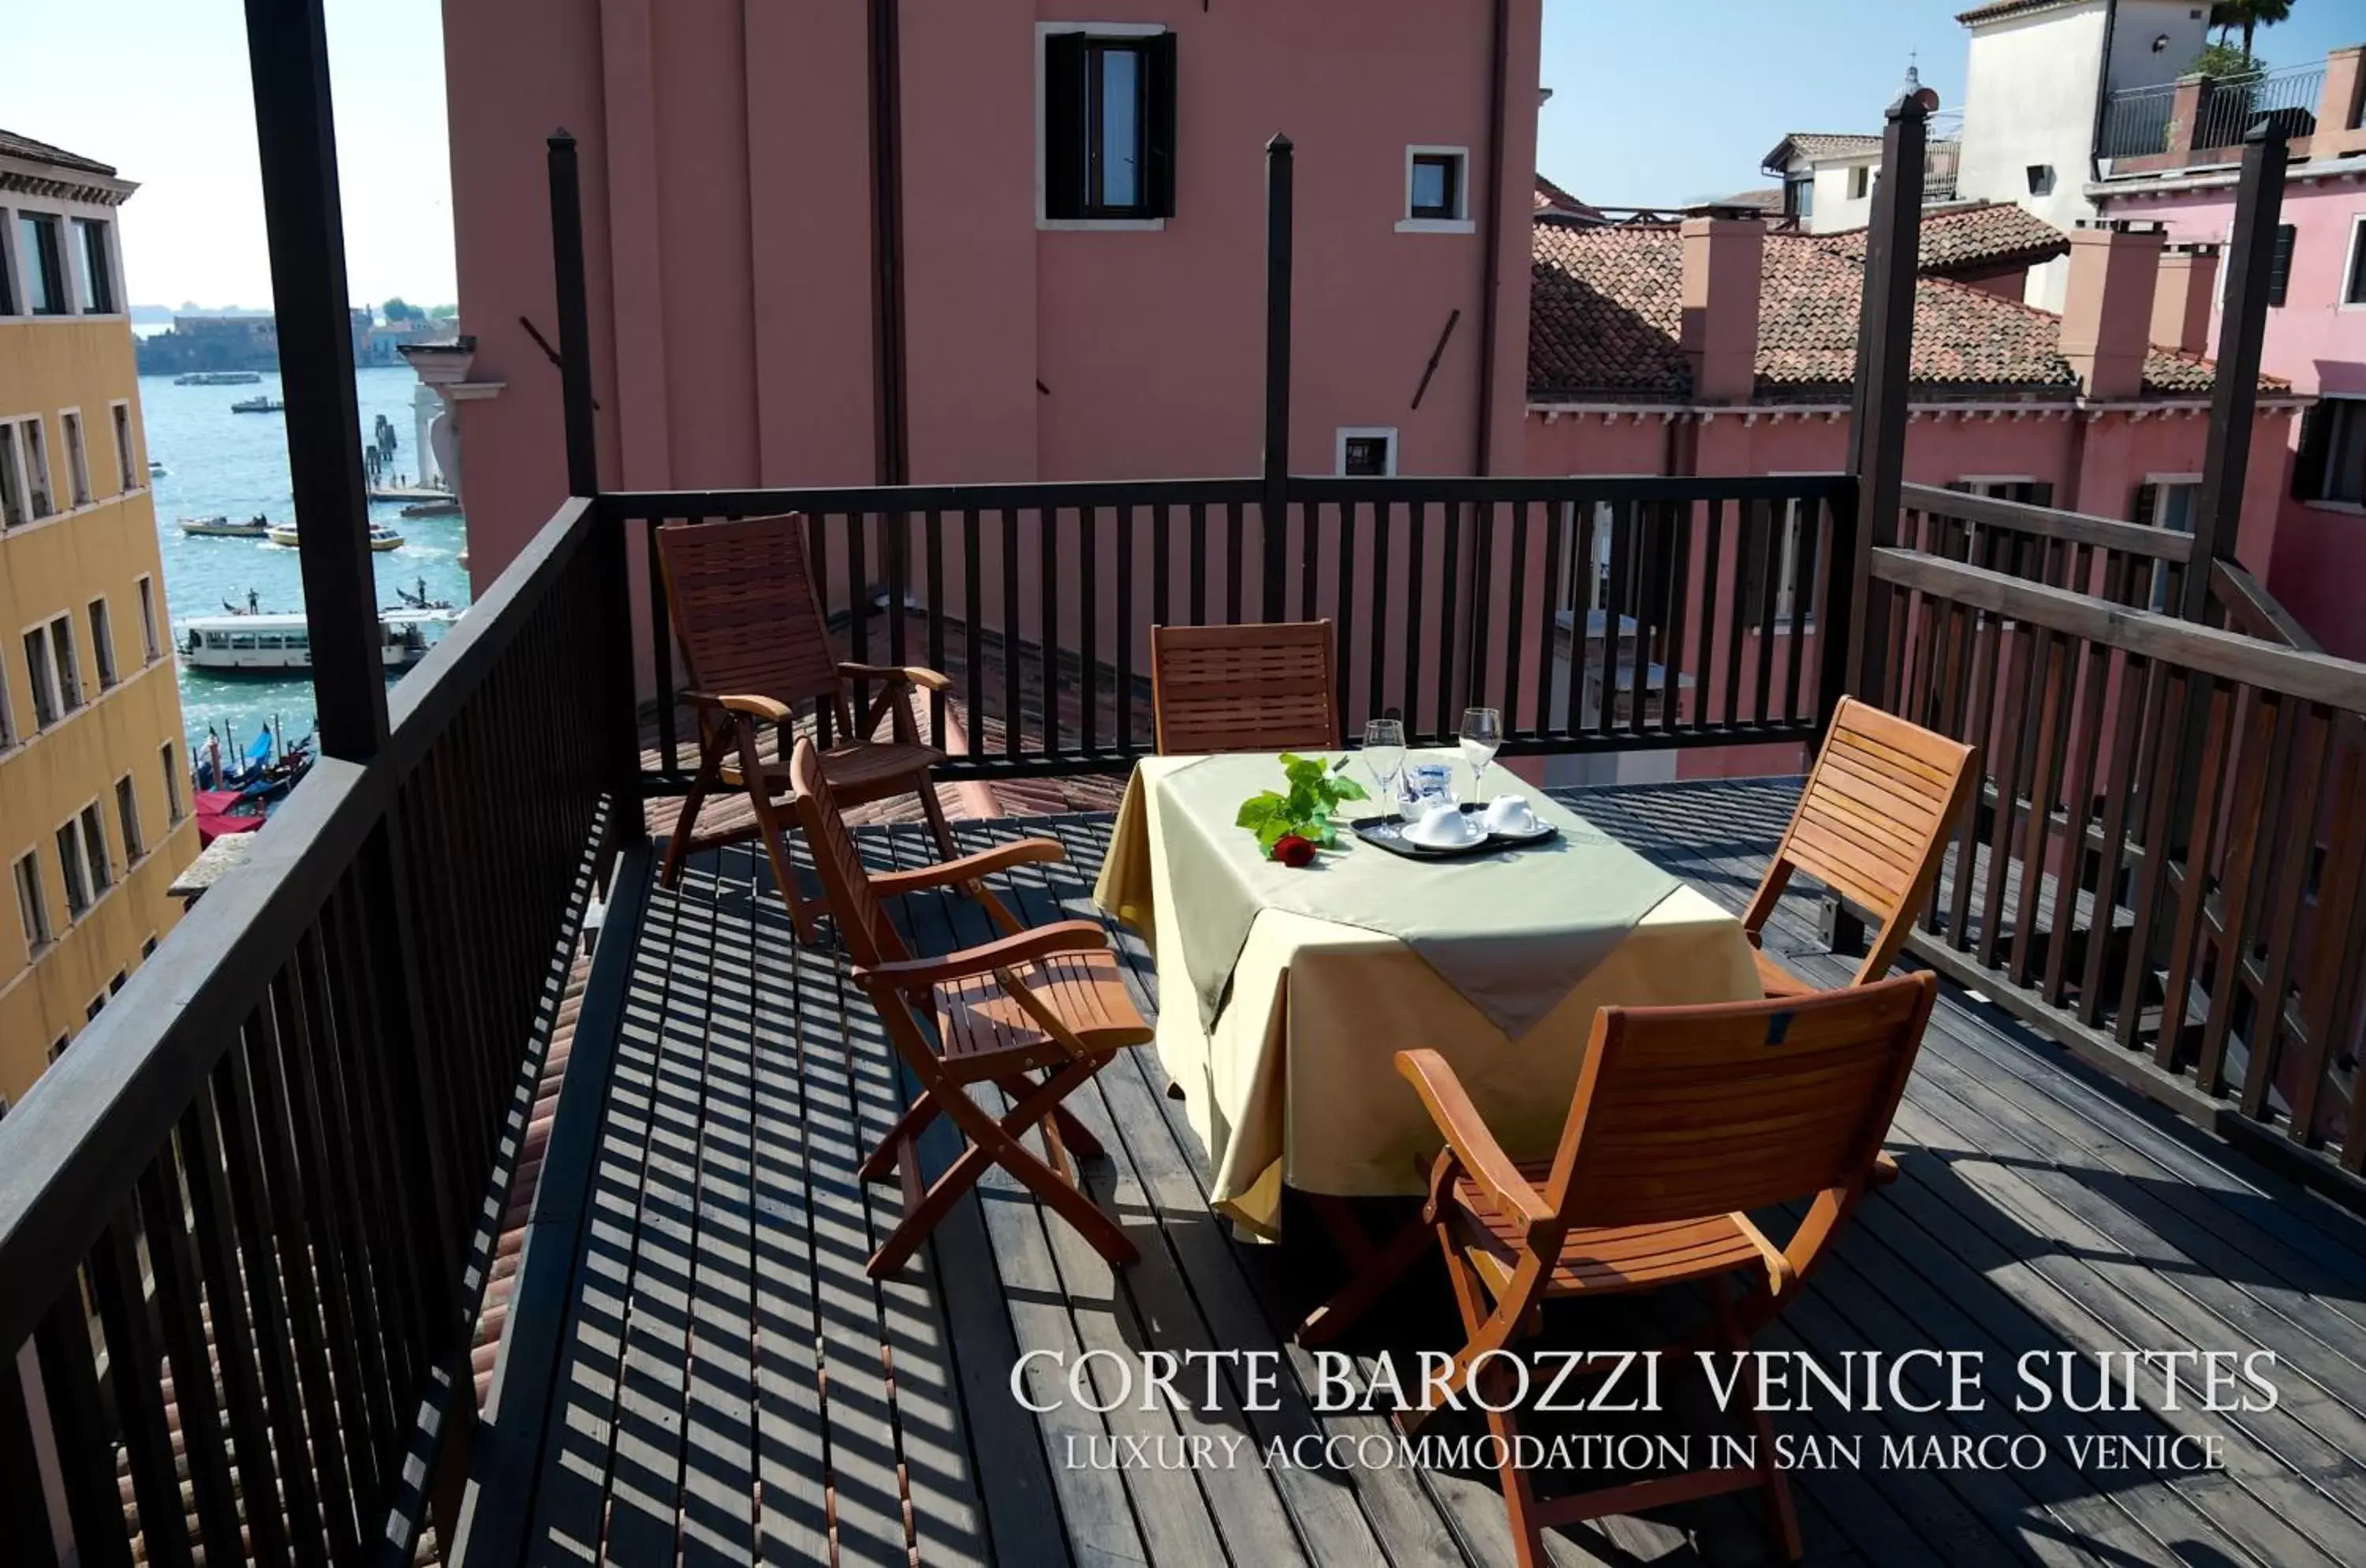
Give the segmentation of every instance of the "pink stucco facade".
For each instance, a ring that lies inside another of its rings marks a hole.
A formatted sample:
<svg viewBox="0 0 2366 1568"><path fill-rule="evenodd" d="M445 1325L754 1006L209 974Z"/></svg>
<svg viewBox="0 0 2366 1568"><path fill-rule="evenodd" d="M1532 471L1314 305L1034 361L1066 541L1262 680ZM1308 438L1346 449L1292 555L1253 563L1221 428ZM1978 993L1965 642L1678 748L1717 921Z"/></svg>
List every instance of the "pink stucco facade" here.
<svg viewBox="0 0 2366 1568"><path fill-rule="evenodd" d="M904 371L914 482L1248 475L1260 461L1266 140L1284 130L1298 149L1292 468L1331 473L1341 427L1394 428L1400 473L1463 474L1519 466L1540 0L1296 0L1277 6L1160 0L899 0ZM472 378L507 385L467 410L466 471L473 570L489 580L548 515L564 489L557 376L517 318L556 336L542 138L563 124L581 143L603 482L638 489L869 482L879 476L868 7L851 0L515 0L501 6L446 5L445 28L461 304L479 338ZM1177 51L1176 211L1155 227L1065 228L1039 219L1039 24L1171 29ZM1414 145L1468 149L1470 232L1403 232L1407 151ZM1497 212L1492 419L1480 430L1491 180ZM1409 406L1432 351L1453 313L1460 315L1418 410ZM1493 91L1500 24L1504 91Z"/></svg>
<svg viewBox="0 0 2366 1568"><path fill-rule="evenodd" d="M2333 164L2314 155L2292 164L2280 217L2295 230L2284 303L2269 311L2262 361L2264 371L2289 381L2296 395L2366 397L2366 304L2345 304L2342 299L2358 224L2366 218L2366 152L2351 150ZM2262 560L2245 556L2277 597L2328 650L2352 659L2366 658L2366 616L2359 608L2358 585L2366 581L2366 517L2353 505L2293 499L2287 485L2259 500L2273 514L2272 541ZM2172 241L2224 242L2232 231L2236 193L2230 173L2155 184L2131 181L2101 192L2099 201L2109 217L2161 222ZM2359 133L2355 82L2349 88L2348 120L2353 141ZM2354 73L2358 51L2337 51L2336 65L2346 56ZM2289 422L2286 439L2297 447L2297 422ZM2223 316L2213 315L2214 344Z"/></svg>

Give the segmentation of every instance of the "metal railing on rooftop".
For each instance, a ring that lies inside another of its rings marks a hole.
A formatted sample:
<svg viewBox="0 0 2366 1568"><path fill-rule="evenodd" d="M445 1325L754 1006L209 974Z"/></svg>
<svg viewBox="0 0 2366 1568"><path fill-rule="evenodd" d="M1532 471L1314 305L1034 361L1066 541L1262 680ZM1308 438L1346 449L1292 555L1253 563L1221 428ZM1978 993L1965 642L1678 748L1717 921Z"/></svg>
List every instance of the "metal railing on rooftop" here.
<svg viewBox="0 0 2366 1568"><path fill-rule="evenodd" d="M2189 129L2178 121L2179 85L2175 83L2116 91L2107 99L2096 154L2105 160L2128 159L2186 150L2237 148L2255 123L2264 118L2278 123L2289 137L2312 133L2326 72L2322 61L2306 65L2205 80L2198 97L2194 124Z"/></svg>

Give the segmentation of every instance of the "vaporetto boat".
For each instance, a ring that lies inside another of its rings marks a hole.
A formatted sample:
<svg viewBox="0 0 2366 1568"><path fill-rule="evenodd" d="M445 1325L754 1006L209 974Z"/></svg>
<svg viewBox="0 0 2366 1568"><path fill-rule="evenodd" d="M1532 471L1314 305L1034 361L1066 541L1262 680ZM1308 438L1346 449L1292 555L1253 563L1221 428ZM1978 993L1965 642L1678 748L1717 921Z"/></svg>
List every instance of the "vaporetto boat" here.
<svg viewBox="0 0 2366 1568"><path fill-rule="evenodd" d="M191 617L180 626L178 652L182 660L190 669L216 675L280 675L309 671L311 667L308 623L303 614L242 614ZM381 617L381 662L389 670L406 669L419 661L456 618L456 611L389 613Z"/></svg>
<svg viewBox="0 0 2366 1568"><path fill-rule="evenodd" d="M369 529L369 547L374 552L383 553L400 548L407 542L404 536L387 525L373 524ZM299 542L298 525L293 523L271 525L265 536L272 544L287 547L297 547Z"/></svg>

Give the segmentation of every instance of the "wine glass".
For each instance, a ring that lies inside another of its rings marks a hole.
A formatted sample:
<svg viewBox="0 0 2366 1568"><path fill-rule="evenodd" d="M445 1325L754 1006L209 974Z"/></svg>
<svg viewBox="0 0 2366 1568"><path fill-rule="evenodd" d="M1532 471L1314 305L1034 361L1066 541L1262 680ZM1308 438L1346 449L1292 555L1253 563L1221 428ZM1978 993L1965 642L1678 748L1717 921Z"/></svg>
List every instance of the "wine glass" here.
<svg viewBox="0 0 2366 1568"><path fill-rule="evenodd" d="M1368 721L1363 733L1363 761L1376 786L1376 797L1385 803L1392 798L1395 781L1403 768L1405 753L1405 743L1402 721L1391 717Z"/></svg>
<svg viewBox="0 0 2366 1568"><path fill-rule="evenodd" d="M1481 777L1499 749L1503 739L1501 713L1493 707L1473 707L1466 708L1459 734L1459 749L1464 761L1471 767L1473 778L1472 799L1478 799L1481 792Z"/></svg>

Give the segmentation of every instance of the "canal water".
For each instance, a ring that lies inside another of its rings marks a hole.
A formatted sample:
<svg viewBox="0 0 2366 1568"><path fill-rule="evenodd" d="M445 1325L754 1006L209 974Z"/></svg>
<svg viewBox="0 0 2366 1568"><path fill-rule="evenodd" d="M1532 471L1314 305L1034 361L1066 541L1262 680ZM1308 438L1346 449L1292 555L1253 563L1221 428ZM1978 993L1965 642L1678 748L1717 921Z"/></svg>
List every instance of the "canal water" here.
<svg viewBox="0 0 2366 1568"><path fill-rule="evenodd" d="M276 522L293 520L285 422L280 414L232 414L231 403L260 394L281 398L278 376L265 372L259 386L175 386L170 377L144 376L139 380L149 456L168 470L152 480L167 601L176 650L186 617L220 613L226 602L243 607L251 590L265 612L296 612L304 608L297 552L262 541L190 536L177 525L180 517L222 514L240 520L261 513ZM315 718L310 678L226 677L193 672L183 663L178 678L191 759L203 754L209 728L242 750L264 726L280 727L285 742L311 735ZM373 520L392 526L406 538L402 547L373 557L383 606L397 605L397 589L415 590L423 577L428 597L466 605L469 581L459 558L466 538L462 517L402 518L399 502L373 505ZM381 413L392 423L400 442L391 468L415 480L421 469L411 402L417 376L405 366L357 368L356 388L362 436L366 445Z"/></svg>

